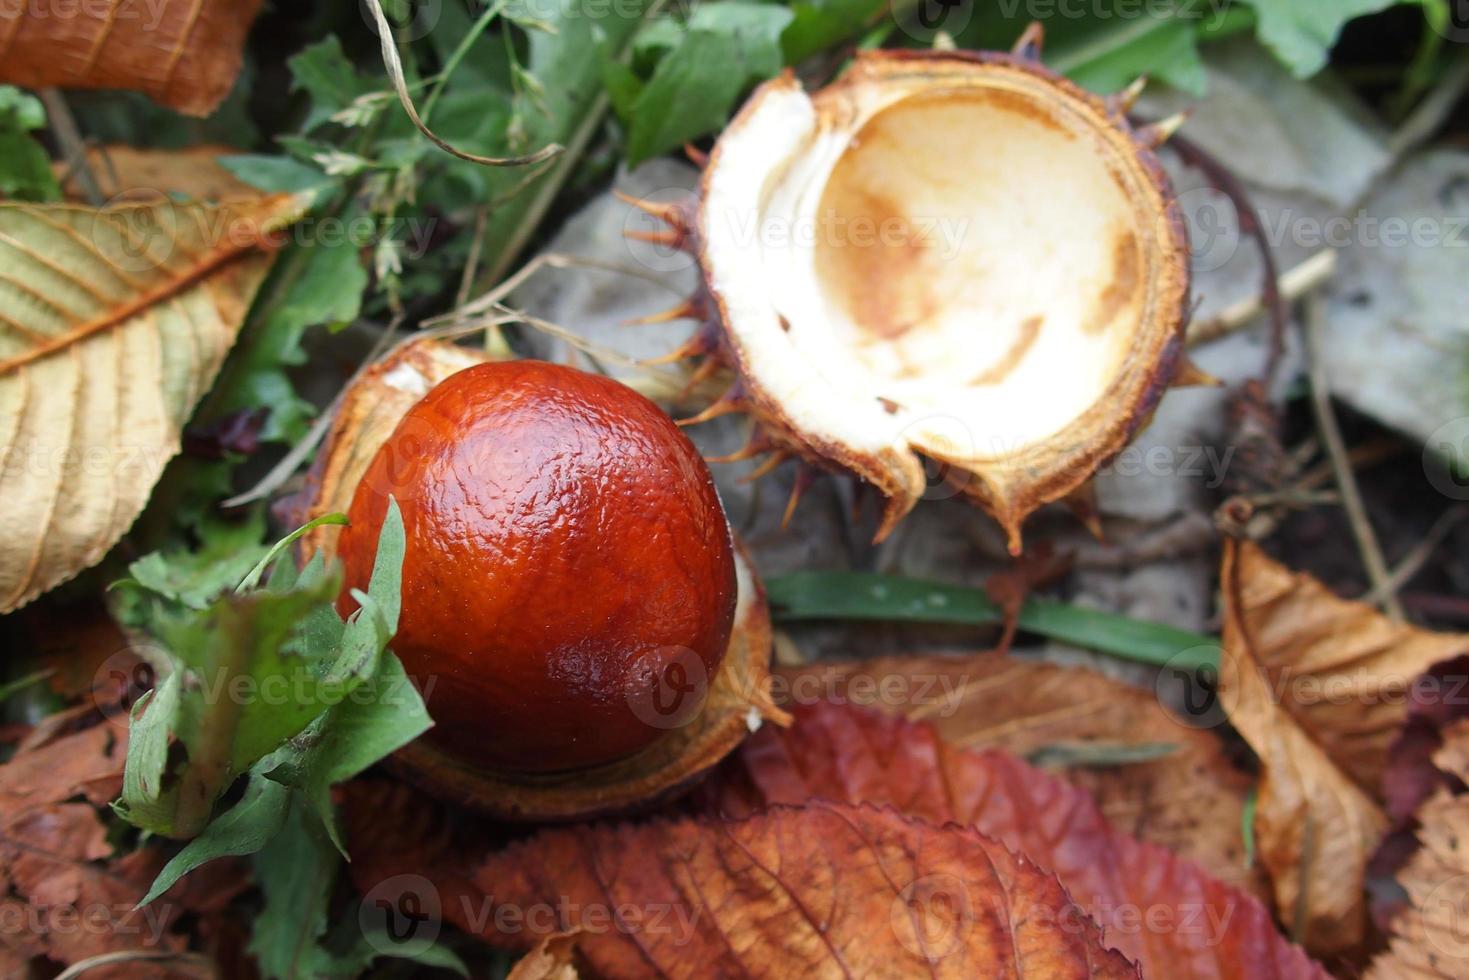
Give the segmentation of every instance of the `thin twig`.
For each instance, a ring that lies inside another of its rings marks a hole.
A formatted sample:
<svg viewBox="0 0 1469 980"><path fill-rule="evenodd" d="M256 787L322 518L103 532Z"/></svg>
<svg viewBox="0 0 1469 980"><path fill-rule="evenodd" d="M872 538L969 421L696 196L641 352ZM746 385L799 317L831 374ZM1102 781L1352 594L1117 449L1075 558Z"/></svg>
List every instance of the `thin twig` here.
<svg viewBox="0 0 1469 980"><path fill-rule="evenodd" d="M55 976L54 980L72 980L95 968L120 963L140 961L180 961L202 968L204 976L214 977L218 975L217 965L207 956L201 953L149 950L126 950L98 955L79 961Z"/></svg>
<svg viewBox="0 0 1469 980"><path fill-rule="evenodd" d="M1248 190L1229 168L1200 146L1176 134L1168 144L1185 164L1199 170L1213 187L1228 197L1234 203L1241 232L1256 241L1262 259L1263 279L1261 302L1270 315L1272 330L1266 360L1261 376L1268 389L1275 375L1284 352L1284 340L1289 318L1289 310L1279 287L1280 277L1272 246L1251 200Z"/></svg>
<svg viewBox="0 0 1469 980"><path fill-rule="evenodd" d="M461 308L467 304L482 250L482 239L489 212L489 205L482 204L475 208L475 223L469 251L456 295L455 308Z"/></svg>
<svg viewBox="0 0 1469 980"><path fill-rule="evenodd" d="M522 166L536 164L562 153L565 148L559 144L551 143L532 154L513 157L487 157L459 150L429 129L420 117L412 101L391 27L382 9L381 0L368 0L368 5L377 26L384 65L403 108L417 129L434 144L455 157L486 166L497 167Z"/></svg>
<svg viewBox="0 0 1469 980"><path fill-rule="evenodd" d="M1454 528L1469 515L1469 506L1461 505L1442 513L1425 536L1392 571L1387 586L1394 595L1418 574ZM1364 602L1379 603L1384 596L1375 588L1362 597Z"/></svg>
<svg viewBox="0 0 1469 980"><path fill-rule="evenodd" d="M1395 157L1400 158L1432 138L1452 113L1469 85L1469 54L1461 52L1432 91L1420 102L1418 106L1389 139L1388 148Z"/></svg>
<svg viewBox="0 0 1469 980"><path fill-rule="evenodd" d="M60 149L68 170L74 174L88 203L99 207L104 201L102 190L89 164L86 144L62 94L56 88L44 88L39 91L39 96L45 108L49 125Z"/></svg>
<svg viewBox="0 0 1469 980"><path fill-rule="evenodd" d="M493 263L481 278L480 288L486 288L499 281L538 228L544 215L556 198L611 106L610 99L604 86L599 86L586 114L568 139L563 153L550 169ZM643 14L644 22L653 20L667 4L668 0L654 0ZM630 38L616 58L625 62L633 49Z"/></svg>
<svg viewBox="0 0 1469 980"><path fill-rule="evenodd" d="M399 341L386 351L386 341L392 337L392 326L383 336L329 405L313 423L307 434L250 489L222 502L220 506L224 508L239 507L267 497L281 487L306 461L330 429L346 393L370 367L411 343L434 339L447 340L483 329L486 324L477 323L470 325L454 325L419 331ZM519 317L501 317L499 323L518 322Z"/></svg>
<svg viewBox="0 0 1469 980"><path fill-rule="evenodd" d="M1323 347L1325 299L1317 293L1306 298L1306 346L1310 377L1312 402L1317 424L1333 468L1342 503L1374 594L1380 596L1379 605L1391 619L1403 620L1403 610L1391 585L1391 578L1376 535L1369 518L1332 405Z"/></svg>
<svg viewBox="0 0 1469 980"><path fill-rule="evenodd" d="M476 299L459 305L457 309L423 321L424 326L435 326L442 323L459 322L484 313L506 298L543 268L561 269L582 268L610 272L641 279L668 291L671 295L682 296L682 292L663 279L643 269L618 263L561 253L548 253L536 255L516 272Z"/></svg>
<svg viewBox="0 0 1469 980"><path fill-rule="evenodd" d="M1210 319L1194 321L1188 328L1187 343L1191 347L1207 344L1247 326L1265 311L1265 296L1257 293L1233 304ZM1279 295L1287 304L1292 303L1317 290L1334 276L1338 265L1338 253L1332 249L1326 249L1315 254L1281 275L1278 280Z"/></svg>

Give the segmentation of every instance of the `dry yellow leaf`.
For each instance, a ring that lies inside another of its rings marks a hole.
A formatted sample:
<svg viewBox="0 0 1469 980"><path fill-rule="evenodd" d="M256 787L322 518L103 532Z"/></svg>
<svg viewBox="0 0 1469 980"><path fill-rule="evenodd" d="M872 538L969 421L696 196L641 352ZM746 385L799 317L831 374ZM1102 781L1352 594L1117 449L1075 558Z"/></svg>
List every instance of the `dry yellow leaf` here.
<svg viewBox="0 0 1469 980"><path fill-rule="evenodd" d="M1417 811L1420 848L1397 876L1409 897L1409 907L1393 921L1390 949L1372 962L1366 980L1457 980L1469 975L1469 796L1441 789ZM1460 721L1445 732L1445 743L1434 756L1435 766L1464 780L1469 778L1469 721Z"/></svg>
<svg viewBox="0 0 1469 980"><path fill-rule="evenodd" d="M1434 664L1469 651L1469 635L1432 632L1386 618L1372 605L1340 598L1311 576L1293 571L1270 559L1254 544L1232 546L1235 573L1225 595L1275 701L1363 791L1377 798L1389 748L1405 720L1409 691L1414 681Z"/></svg>
<svg viewBox="0 0 1469 980"><path fill-rule="evenodd" d="M300 210L295 198L277 195L213 205L183 204L165 200L98 210L69 205L0 204L0 501L0 613L14 609L98 561L136 519L168 460L178 451L182 426L216 374L283 239L270 234Z"/></svg>
<svg viewBox="0 0 1469 980"><path fill-rule="evenodd" d="M1221 576L1224 610L1220 695L1231 722L1261 758L1262 774L1255 824L1260 858L1271 874L1281 916L1318 954L1346 950L1358 945L1365 936L1364 869L1387 824L1377 801L1388 749L1405 717L1408 687L1429 666L1469 648L1469 637L1425 631L1389 620L1370 606L1337 598L1318 581L1277 564L1253 544L1227 542Z"/></svg>

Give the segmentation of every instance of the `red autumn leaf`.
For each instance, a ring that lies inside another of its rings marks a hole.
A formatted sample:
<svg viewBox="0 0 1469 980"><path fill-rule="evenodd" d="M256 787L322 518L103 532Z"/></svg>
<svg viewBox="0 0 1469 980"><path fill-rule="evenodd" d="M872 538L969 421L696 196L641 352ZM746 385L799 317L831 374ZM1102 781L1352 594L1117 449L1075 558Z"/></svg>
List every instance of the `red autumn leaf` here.
<svg viewBox="0 0 1469 980"><path fill-rule="evenodd" d="M191 115L206 116L226 97L240 69L245 37L262 0L161 0L155 3L140 3L135 0L106 0L98 2L68 4L70 15L16 5L0 20L0 81L32 88L118 88L142 91L161 104Z"/></svg>
<svg viewBox="0 0 1469 980"><path fill-rule="evenodd" d="M1216 733L1191 726L1169 712L1154 693L1088 670L985 653L967 656L883 657L843 663L822 663L777 671L776 691L783 699L805 704L817 700L864 705L932 724L945 742L974 749L1003 749L1022 758L1055 747L1118 749L1163 745L1170 749L1161 757L1125 765L1064 767L1065 778L1091 795L1110 824L1124 833L1161 846L1202 866L1211 876L1269 901L1273 894L1259 867L1248 862L1240 829L1253 778L1233 765Z"/></svg>
<svg viewBox="0 0 1469 980"><path fill-rule="evenodd" d="M126 750L125 732L104 722L70 733L62 725L41 727L0 770L0 958L0 963L13 968L34 959L69 965L105 954L129 951L155 954L181 951L187 943L175 927L185 912L207 917L219 912L246 885L239 864L219 861L184 880L145 909L134 909L166 860L157 847L117 853L101 814L120 790ZM149 969L148 963L135 962L88 970L87 977L136 976Z"/></svg>
<svg viewBox="0 0 1469 980"><path fill-rule="evenodd" d="M496 945L525 950L553 933L576 933L576 952L591 974L601 978L828 977L899 978L1103 978L1139 976L1122 955L1103 948L1098 928L1068 898L1054 877L970 828L936 826L884 808L814 801L802 808L776 808L739 820L712 818L657 819L637 824L591 824L546 831L497 851L483 839L448 842L420 796L402 785L358 783L348 788L346 809L354 882L377 901L400 902L426 878L446 919ZM424 908L424 895L413 895L412 907Z"/></svg>
<svg viewBox="0 0 1469 980"><path fill-rule="evenodd" d="M1089 794L1002 751L970 751L944 743L931 726L852 707L819 703L794 709L796 723L790 729L761 728L697 795L696 804L725 816L741 816L774 804L799 804L814 798L896 805L909 815L939 824L951 821L972 826L1056 875L1069 894L1103 926L1104 941L1141 965L1144 975L1186 980L1213 978L1326 977L1323 970L1277 932L1268 911L1256 898L1214 879L1194 864L1111 828Z"/></svg>

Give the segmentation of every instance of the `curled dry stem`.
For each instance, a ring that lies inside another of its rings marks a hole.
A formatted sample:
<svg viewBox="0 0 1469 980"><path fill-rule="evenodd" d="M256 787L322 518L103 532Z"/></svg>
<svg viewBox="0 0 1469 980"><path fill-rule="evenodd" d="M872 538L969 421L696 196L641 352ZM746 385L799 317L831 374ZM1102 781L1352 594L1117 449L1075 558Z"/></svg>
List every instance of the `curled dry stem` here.
<svg viewBox="0 0 1469 980"><path fill-rule="evenodd" d="M505 167L534 165L555 157L565 149L560 144L552 143L531 154L512 157L487 157L459 150L429 129L419 115L410 95L393 35L392 28L382 8L381 0L367 0L377 28L384 65L400 102L406 113L419 132L441 149L460 159L486 166Z"/></svg>

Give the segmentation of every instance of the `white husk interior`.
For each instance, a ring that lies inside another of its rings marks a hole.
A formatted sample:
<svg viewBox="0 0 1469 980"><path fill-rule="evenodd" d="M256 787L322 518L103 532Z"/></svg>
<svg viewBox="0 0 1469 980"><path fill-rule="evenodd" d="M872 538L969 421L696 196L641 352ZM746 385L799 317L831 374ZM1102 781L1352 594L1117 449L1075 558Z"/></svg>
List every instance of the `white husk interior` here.
<svg viewBox="0 0 1469 980"><path fill-rule="evenodd" d="M822 114L795 82L777 83L726 137L706 187L704 261L743 363L804 435L866 452L914 447L949 459L983 461L1052 436L1104 396L1119 371L1140 318L1149 313L1147 290L1161 229L1140 218L1132 200L1148 199L1120 151L1070 108L1048 103L1043 115L1025 109L1035 101L1002 71L978 90L896 83L849 86ZM901 407L890 414L879 398Z"/></svg>

